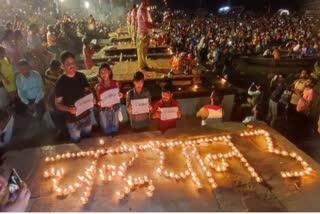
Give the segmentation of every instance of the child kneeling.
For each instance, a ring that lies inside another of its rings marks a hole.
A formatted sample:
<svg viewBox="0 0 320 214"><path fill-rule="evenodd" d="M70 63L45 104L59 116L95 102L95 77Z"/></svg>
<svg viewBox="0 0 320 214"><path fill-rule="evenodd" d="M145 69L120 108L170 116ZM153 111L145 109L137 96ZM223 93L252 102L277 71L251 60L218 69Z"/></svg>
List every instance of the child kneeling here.
<svg viewBox="0 0 320 214"><path fill-rule="evenodd" d="M161 97L162 97L155 105L153 109L152 119L159 119L159 129L162 133L171 128L175 128L176 126L176 120L181 118L181 112L179 104L174 98L173 100L173 90L171 85L170 84L166 84L162 89ZM164 115L164 112L170 109L171 113L170 112L166 115Z"/></svg>
<svg viewBox="0 0 320 214"><path fill-rule="evenodd" d="M119 86L117 82L113 80L113 75L112 70L109 64L105 63L104 63L100 66L99 70L99 74L100 80L96 87L96 93L98 101L98 104L101 108L99 115L100 121L100 125L104 134L109 135L118 132L119 128L119 121L120 103L110 104L112 105L104 106L102 104L101 95L106 92L111 90L118 89L119 89ZM120 100L123 96L123 94L119 92L117 96L119 96Z"/></svg>

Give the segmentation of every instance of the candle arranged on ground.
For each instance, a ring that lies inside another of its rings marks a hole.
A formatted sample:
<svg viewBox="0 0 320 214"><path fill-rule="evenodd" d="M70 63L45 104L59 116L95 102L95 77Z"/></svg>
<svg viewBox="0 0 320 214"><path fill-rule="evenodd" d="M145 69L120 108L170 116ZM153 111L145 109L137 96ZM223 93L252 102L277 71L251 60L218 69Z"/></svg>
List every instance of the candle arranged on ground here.
<svg viewBox="0 0 320 214"><path fill-rule="evenodd" d="M59 196L64 196L73 193L82 189L83 193L80 199L81 203L86 204L90 198L95 179L98 176L102 182L109 182L115 180L122 180L125 184L122 189L114 193L116 198L120 200L133 191L143 188L147 197L152 197L156 188L154 181L162 178L185 182L188 178L193 183L195 188L200 189L208 185L213 189L217 188L219 184L215 179L215 173L222 173L227 172L231 164L231 158L239 161L250 177L259 183L264 182L261 176L234 144L230 135L224 135L222 136L215 136L201 137L183 140L167 141L163 142L157 141L153 141L145 143L129 145L122 145L115 147L95 150L75 152L69 152L51 157L46 157L45 162L50 165L59 164L61 167L61 162L82 159L90 160L91 164L83 170L74 182L62 186L61 181L67 174L67 168L58 168L50 166L43 172L44 179L51 179L53 190ZM301 170L280 171L279 175L283 178L300 177L310 175L312 171L311 166L300 156L294 152L290 152L276 147L269 133L264 130L253 130L241 132L239 136L243 138L262 136L266 147L266 151L272 154L292 159L297 162L302 166ZM154 165L155 170L151 172L147 172L139 177L130 176L128 172L129 168L134 166L135 161L140 157L143 157L143 152L153 152L157 158L157 164ZM179 150L183 159L184 166L180 169L175 171L165 166L167 156L165 151L174 149ZM222 145L228 148L228 151L211 153L209 148L207 154L201 154L200 148L207 148L217 145ZM105 164L102 157L115 157L124 155L128 157L127 161L122 161L121 163ZM105 140L100 139L98 144L103 145Z"/></svg>

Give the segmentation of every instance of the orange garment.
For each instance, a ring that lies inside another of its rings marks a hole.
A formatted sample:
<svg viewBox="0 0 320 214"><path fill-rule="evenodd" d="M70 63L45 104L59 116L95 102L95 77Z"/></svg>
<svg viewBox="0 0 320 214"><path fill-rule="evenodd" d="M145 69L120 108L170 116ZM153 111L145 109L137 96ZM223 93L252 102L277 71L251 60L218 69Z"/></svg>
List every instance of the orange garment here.
<svg viewBox="0 0 320 214"><path fill-rule="evenodd" d="M173 56L170 60L169 64L172 68L176 70L180 70L180 69L182 65L182 63L179 57L175 56Z"/></svg>

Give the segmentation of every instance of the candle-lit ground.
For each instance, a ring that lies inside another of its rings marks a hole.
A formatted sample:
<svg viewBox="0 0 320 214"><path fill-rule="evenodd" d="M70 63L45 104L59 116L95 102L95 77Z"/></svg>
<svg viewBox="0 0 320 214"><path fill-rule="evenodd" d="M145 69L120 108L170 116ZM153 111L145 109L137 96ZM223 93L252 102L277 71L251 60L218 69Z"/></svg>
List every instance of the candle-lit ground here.
<svg viewBox="0 0 320 214"><path fill-rule="evenodd" d="M267 211L311 211L319 209L316 195L320 194L319 165L274 131L260 124L250 130L241 124L233 123L224 123L214 128L196 128L171 130L164 135L157 132L149 132L137 134L123 135L113 138L98 138L86 139L79 145L46 146L41 148L27 149L20 151L27 161L22 161L16 158L17 151L7 152L4 168L15 167L27 181L33 193L30 207L30 211ZM311 172L292 178L282 178L282 172L291 172L293 177L295 171L303 171L302 161L312 168ZM272 149L265 135L255 131L264 129L263 133L269 133L273 144ZM199 156L209 172L209 177L197 158ZM57 187L62 189L56 190L52 181L55 177L57 181ZM209 182L210 174L215 184ZM94 171L89 171L94 162ZM191 165L190 169L186 157L188 157ZM301 163L296 159L301 155ZM242 157L236 156L237 150ZM162 171L157 170L161 167L162 160ZM292 152L296 155L291 158ZM210 167L210 161L214 166Z"/></svg>

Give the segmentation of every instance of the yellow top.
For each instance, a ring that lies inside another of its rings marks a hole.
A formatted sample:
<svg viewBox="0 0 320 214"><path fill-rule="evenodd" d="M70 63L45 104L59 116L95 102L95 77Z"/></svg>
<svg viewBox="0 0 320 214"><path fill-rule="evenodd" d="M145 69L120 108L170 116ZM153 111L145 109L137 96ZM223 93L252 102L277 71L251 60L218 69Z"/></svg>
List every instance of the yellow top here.
<svg viewBox="0 0 320 214"><path fill-rule="evenodd" d="M274 50L273 53L273 55L275 60L279 60L280 58L280 54L278 50Z"/></svg>
<svg viewBox="0 0 320 214"><path fill-rule="evenodd" d="M0 69L0 71L6 79L2 79L0 76L0 79L5 88L8 93L16 91L16 81L15 76L13 72L12 66L6 57L0 60L1 71ZM9 82L6 81L8 80Z"/></svg>

